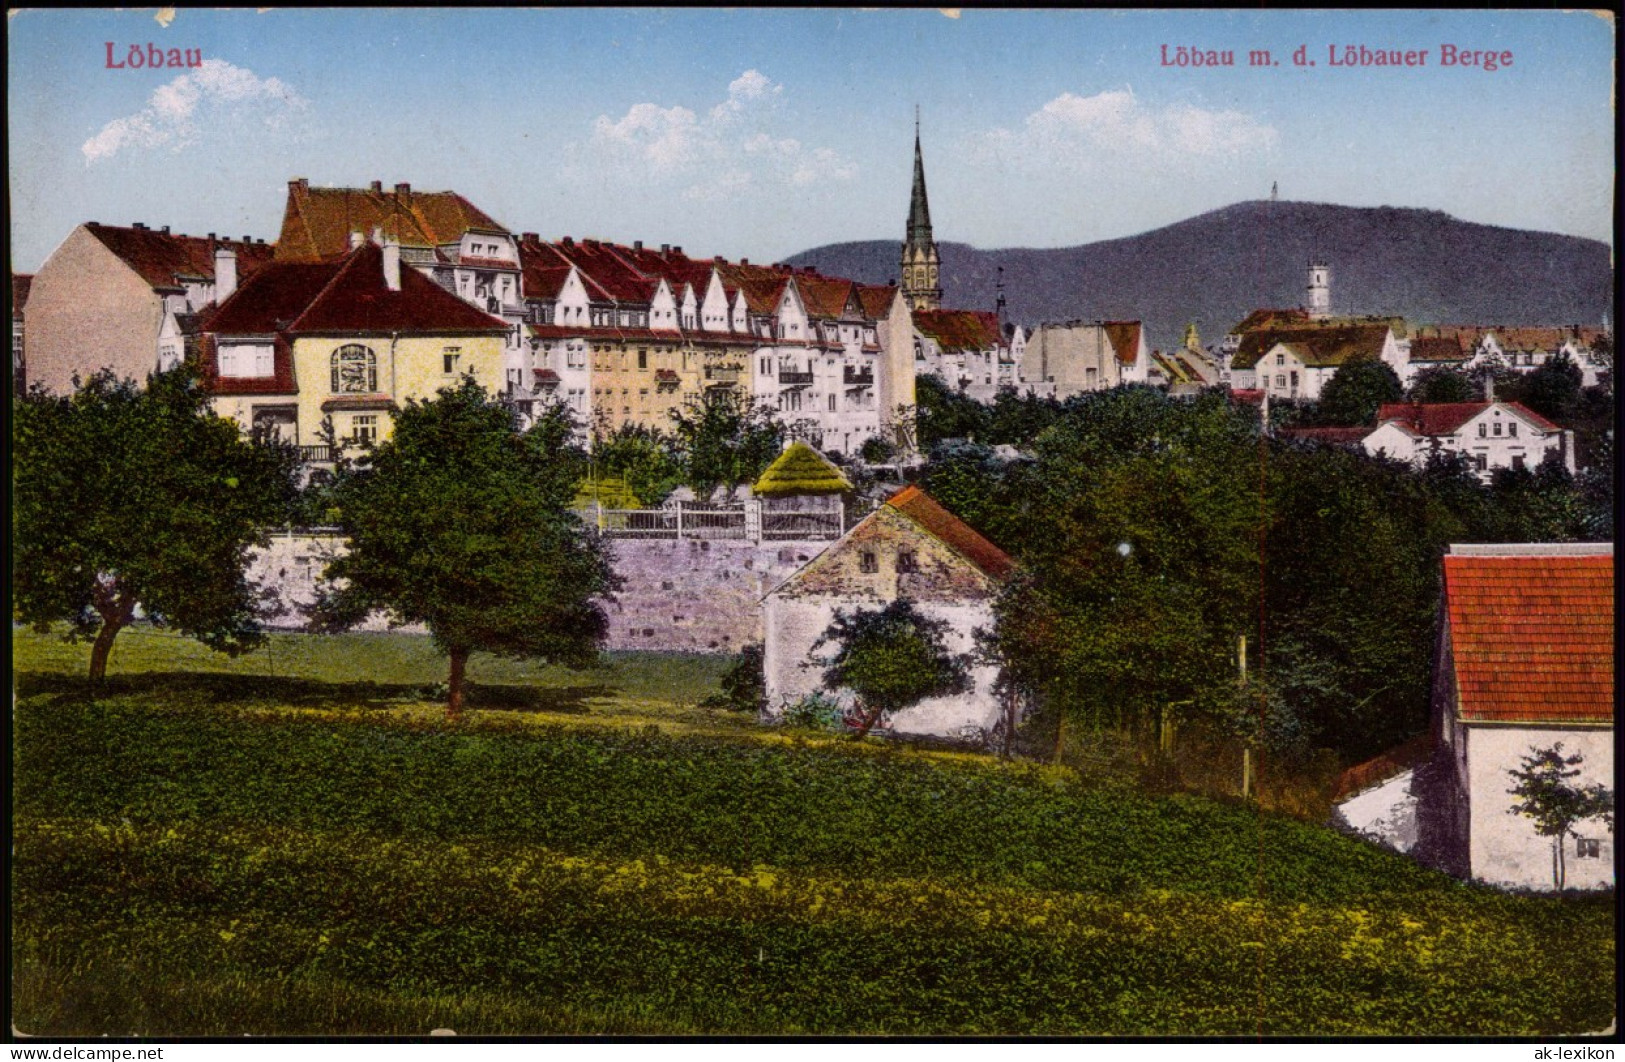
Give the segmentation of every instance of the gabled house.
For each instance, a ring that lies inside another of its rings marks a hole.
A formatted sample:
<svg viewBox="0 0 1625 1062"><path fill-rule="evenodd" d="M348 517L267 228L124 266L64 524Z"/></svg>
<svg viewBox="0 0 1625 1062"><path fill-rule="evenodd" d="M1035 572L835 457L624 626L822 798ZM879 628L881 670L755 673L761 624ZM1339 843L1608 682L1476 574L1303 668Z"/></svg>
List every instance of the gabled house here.
<svg viewBox="0 0 1625 1062"><path fill-rule="evenodd" d="M1016 566L1010 557L914 485L900 491L764 597L764 663L769 717L775 717L800 698L823 690L822 666L814 655L814 645L832 622L838 609L880 608L898 599L909 599L922 614L946 621L951 629L950 651L967 654L974 648L974 630L991 626L993 602ZM994 689L997 669L985 665L972 668L973 688L965 694L931 699L897 713L882 725L894 733L982 739L1004 720L1004 707Z"/></svg>
<svg viewBox="0 0 1625 1062"><path fill-rule="evenodd" d="M1037 327L1027 339L1019 372L1040 396L1064 399L1080 393L1107 389L1126 383L1150 383L1154 364L1140 321L1074 321L1061 324L1044 324Z"/></svg>
<svg viewBox="0 0 1625 1062"><path fill-rule="evenodd" d="M1345 365L1380 361L1389 365L1403 381L1407 371L1405 358L1391 326L1380 323L1335 324L1317 323L1301 327L1281 329L1259 329L1245 333L1229 364L1231 386L1238 390L1264 390L1274 399L1318 400L1326 383Z"/></svg>
<svg viewBox="0 0 1625 1062"><path fill-rule="evenodd" d="M1504 887L1544 890L1553 888L1553 841L1536 833L1532 819L1513 813L1512 774L1532 752L1562 744L1562 756L1582 755L1575 784L1612 783L1614 740L1614 565L1612 544L1454 545L1443 559L1443 598L1434 672L1431 722L1436 751L1427 784L1418 788L1422 854L1458 876ZM1580 823L1574 836L1563 838L1567 883L1570 888L1600 888L1614 885L1614 836L1610 825L1599 819Z"/></svg>
<svg viewBox="0 0 1625 1062"><path fill-rule="evenodd" d="M1417 330L1412 346L1425 341L1431 345L1424 361L1413 348L1412 359L1418 370L1431 364L1447 364L1466 371L1489 369L1526 373L1559 357L1567 357L1581 370L1583 387L1595 385L1603 372L1611 370L1611 360L1597 350L1600 340L1611 335L1608 329L1576 325L1562 326L1524 326L1447 324L1425 326Z"/></svg>
<svg viewBox="0 0 1625 1062"><path fill-rule="evenodd" d="M71 392L75 375L84 378L104 367L142 384L151 372L179 365L194 315L232 292L235 286L271 260L274 249L262 241L187 236L139 224L126 228L88 222L76 228L32 277L28 299L26 379L56 393Z"/></svg>
<svg viewBox="0 0 1625 1062"><path fill-rule="evenodd" d="M1457 452L1471 457L1481 478L1487 480L1497 468L1532 469L1551 457L1560 461L1572 474L1576 467L1572 434L1519 403L1491 402L1462 403L1397 403L1380 405L1375 428L1365 434L1362 445L1366 452L1422 465L1434 452Z"/></svg>
<svg viewBox="0 0 1625 1062"><path fill-rule="evenodd" d="M982 311L936 309L913 311L916 373L936 376L951 389L960 391L977 401L991 402L1002 387L1019 387L1020 375L1009 346L1001 332L996 314Z"/></svg>
<svg viewBox="0 0 1625 1062"><path fill-rule="evenodd" d="M466 373L494 391L502 377L505 322L467 304L416 270L403 266L397 245L364 243L337 260L272 263L257 272L201 320L198 360L218 413L236 418L243 427L270 430L306 448L307 460L330 461L323 438L329 431L340 441L386 440L391 433L393 408L409 399L431 399L440 388L457 385Z"/></svg>

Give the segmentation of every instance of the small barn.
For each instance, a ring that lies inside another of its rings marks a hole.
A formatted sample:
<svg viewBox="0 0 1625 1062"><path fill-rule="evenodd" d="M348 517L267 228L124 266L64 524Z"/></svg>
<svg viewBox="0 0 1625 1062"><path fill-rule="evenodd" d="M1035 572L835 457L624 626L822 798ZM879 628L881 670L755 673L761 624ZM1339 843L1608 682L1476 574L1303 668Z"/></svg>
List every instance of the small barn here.
<svg viewBox="0 0 1625 1062"><path fill-rule="evenodd" d="M896 494L764 597L764 665L769 717L776 717L801 698L823 690L823 665L813 649L840 609L879 608L903 598L912 602L921 614L946 621L952 632L948 649L967 654L975 647L975 630L992 626L994 600L1013 571L1014 563L1005 553L917 487L908 486ZM1005 705L995 690L996 668L980 665L972 669L973 687L964 694L930 699L895 714L882 725L892 733L983 741L998 731L1005 718Z"/></svg>

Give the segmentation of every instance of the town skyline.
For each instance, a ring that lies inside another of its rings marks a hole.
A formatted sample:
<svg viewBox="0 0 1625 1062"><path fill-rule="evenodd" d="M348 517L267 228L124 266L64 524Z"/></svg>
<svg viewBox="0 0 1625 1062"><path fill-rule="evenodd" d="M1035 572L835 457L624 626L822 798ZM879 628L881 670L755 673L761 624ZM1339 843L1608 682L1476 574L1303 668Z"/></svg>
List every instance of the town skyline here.
<svg viewBox="0 0 1625 1062"><path fill-rule="evenodd" d="M1611 25L1593 15L1528 12L1395 12L1363 13L690 11L181 12L162 25L148 12L14 12L10 40L12 269L30 272L83 220L275 237L290 177L325 186L363 186L375 180L463 192L507 226L627 242L639 238L682 245L692 253L773 261L826 243L902 236L917 104L937 238L981 247L1066 246L1137 234L1279 189L1283 199L1438 209L1468 221L1611 241L1613 166ZM1328 67L1328 54L1350 44L1414 60L1408 69ZM1234 58L1233 68L1167 66L1185 48ZM1549 163L1506 171L1503 144ZM509 62L513 44L529 49L534 77ZM1504 59L1463 69L1461 57L1478 50ZM1440 69L1440 43L1454 42L1456 65ZM1269 50L1274 68L1248 69L1255 50ZM359 36L381 44L363 53L344 45ZM152 69L153 52L183 60ZM1320 65L1296 68L1297 48Z"/></svg>

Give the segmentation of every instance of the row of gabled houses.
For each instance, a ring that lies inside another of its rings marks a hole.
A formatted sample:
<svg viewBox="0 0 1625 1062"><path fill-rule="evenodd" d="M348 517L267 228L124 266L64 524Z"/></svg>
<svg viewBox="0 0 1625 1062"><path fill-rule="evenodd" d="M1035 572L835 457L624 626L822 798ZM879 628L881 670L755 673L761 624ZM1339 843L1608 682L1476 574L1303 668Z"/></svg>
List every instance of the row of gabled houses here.
<svg viewBox="0 0 1625 1062"><path fill-rule="evenodd" d="M1574 434L1517 402L1482 401L1458 403L1385 403L1379 406L1373 423L1365 426L1279 428L1279 436L1357 449L1374 456L1387 457L1422 467L1435 454L1459 454L1471 462L1479 477L1487 482L1497 469L1530 470L1552 460L1572 474L1578 470Z"/></svg>

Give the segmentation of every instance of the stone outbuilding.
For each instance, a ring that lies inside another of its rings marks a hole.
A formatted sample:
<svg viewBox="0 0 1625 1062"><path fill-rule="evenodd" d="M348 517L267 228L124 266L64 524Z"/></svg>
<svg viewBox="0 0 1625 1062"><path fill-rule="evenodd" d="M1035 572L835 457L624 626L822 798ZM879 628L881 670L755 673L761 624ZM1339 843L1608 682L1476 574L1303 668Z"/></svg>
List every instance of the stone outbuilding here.
<svg viewBox="0 0 1625 1062"><path fill-rule="evenodd" d="M992 627L994 601L1016 566L1009 556L918 488L910 485L899 492L764 597L764 662L769 718L774 718L805 695L824 691L822 660L815 657L814 645L834 621L837 610L876 609L903 598L911 601L922 615L946 621L951 631L948 649L959 654L974 650L976 629ZM972 667L972 688L964 694L929 699L884 719L881 727L893 733L983 741L1007 725L1005 703L995 689L997 669L984 665Z"/></svg>

